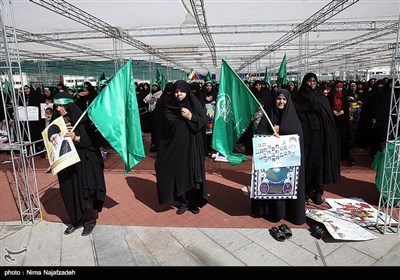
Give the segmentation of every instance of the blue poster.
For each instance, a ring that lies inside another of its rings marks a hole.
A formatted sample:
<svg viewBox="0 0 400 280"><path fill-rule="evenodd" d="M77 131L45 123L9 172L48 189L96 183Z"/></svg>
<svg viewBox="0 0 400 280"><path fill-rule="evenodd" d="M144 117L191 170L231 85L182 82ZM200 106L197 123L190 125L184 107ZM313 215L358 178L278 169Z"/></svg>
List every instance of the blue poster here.
<svg viewBox="0 0 400 280"><path fill-rule="evenodd" d="M250 197L256 199L297 199L298 171L299 167L295 166L290 167L282 167L266 169L254 169L252 176Z"/></svg>

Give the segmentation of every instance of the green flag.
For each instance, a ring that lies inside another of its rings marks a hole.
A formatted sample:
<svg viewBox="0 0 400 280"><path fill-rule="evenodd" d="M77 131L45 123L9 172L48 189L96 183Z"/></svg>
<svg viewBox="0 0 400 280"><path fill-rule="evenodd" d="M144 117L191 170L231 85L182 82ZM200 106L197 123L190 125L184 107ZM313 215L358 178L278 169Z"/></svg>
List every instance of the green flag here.
<svg viewBox="0 0 400 280"><path fill-rule="evenodd" d="M99 82L100 81L106 80L106 77L104 71L99 78Z"/></svg>
<svg viewBox="0 0 400 280"><path fill-rule="evenodd" d="M125 165L125 175L138 163L145 157L139 114L133 75L132 70L132 60L130 59L113 77L112 79L91 104L87 110L89 116L100 132L122 159Z"/></svg>
<svg viewBox="0 0 400 280"><path fill-rule="evenodd" d="M97 78L96 83L96 84L98 91L100 88L100 87L104 85L106 81L107 80L104 72Z"/></svg>
<svg viewBox="0 0 400 280"><path fill-rule="evenodd" d="M206 77L205 83L206 82L208 82L206 81L212 82L212 78L210 72L207 72Z"/></svg>
<svg viewBox="0 0 400 280"><path fill-rule="evenodd" d="M3 90L4 94L8 94L11 93L11 87L7 79L5 79L3 85ZM3 109L1 108L0 108L1 111Z"/></svg>
<svg viewBox="0 0 400 280"><path fill-rule="evenodd" d="M163 90L168 81L160 70L161 69L157 68L157 73L156 77L155 82L161 86L161 90Z"/></svg>
<svg viewBox="0 0 400 280"><path fill-rule="evenodd" d="M233 165L236 165L248 159L242 154L237 154L233 153L234 146L241 136L251 123L251 118L256 112L260 105L259 103L250 90L239 77L223 59L220 74L220 80L216 107L214 115L214 122L211 146L214 149L227 157L228 162Z"/></svg>
<svg viewBox="0 0 400 280"><path fill-rule="evenodd" d="M286 58L286 54L285 54L280 66L277 78L277 84L280 85L286 85L287 83L287 75Z"/></svg>
<svg viewBox="0 0 400 280"><path fill-rule="evenodd" d="M395 143L388 142L386 147L383 151L379 151L374 155L374 159L371 165L372 168L376 170L375 183L376 186L382 195L388 202L391 206L396 205L400 202L400 188L398 187L400 183L400 172L394 172L398 175L392 173L392 168L398 158L398 152L396 153ZM399 136L395 142L400 143L400 137Z"/></svg>
<svg viewBox="0 0 400 280"><path fill-rule="evenodd" d="M264 81L267 82L271 87L271 80L268 70L267 66L265 72Z"/></svg>

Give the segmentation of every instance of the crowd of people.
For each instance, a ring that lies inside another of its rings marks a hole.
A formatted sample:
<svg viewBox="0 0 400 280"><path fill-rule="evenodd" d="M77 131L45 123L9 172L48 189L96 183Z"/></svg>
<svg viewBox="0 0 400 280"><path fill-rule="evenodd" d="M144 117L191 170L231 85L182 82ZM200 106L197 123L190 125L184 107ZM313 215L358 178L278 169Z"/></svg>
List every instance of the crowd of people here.
<svg viewBox="0 0 400 280"><path fill-rule="evenodd" d="M301 162L299 170L298 199L251 200L251 214L258 216L273 216L279 219L286 219L296 224L305 224L305 204L309 199L317 205L323 203L324 184L340 183L340 164L350 167L355 163L351 153L354 147L368 148L371 156L383 148L386 136L391 79L376 80L371 78L367 83L352 81L339 81L321 82L315 73L306 73L298 88L297 82L290 81L285 85L269 84L262 80L244 81L260 104L260 110L251 117L251 123L236 145L237 151L251 156L253 152L252 141L253 135L283 135L296 134L300 136ZM175 214L181 215L188 211L197 214L208 201L204 160L214 152L211 146L214 112L218 96L218 84L208 80L204 84L179 80L165 84L163 90L159 84L135 83L142 133L151 133L150 153L157 153L155 164L158 204L180 203ZM54 105L45 112L46 118L38 116L37 120L28 121L31 141L37 141L36 148L39 152L44 148L40 141L43 129L59 116L63 116L69 131L62 137L71 137L81 161L57 173L62 198L70 219L70 223L64 233L70 234L80 227L84 228L82 235L89 235L95 226L98 213L102 210L106 195L101 147L109 147L108 143L97 131L88 116L84 117L72 132L72 128L100 91L86 81L81 89L72 91L59 84L56 88L46 87L37 90L26 84L23 89L26 105L40 107L41 102ZM50 127L49 140L58 146L59 129ZM272 129L263 111L272 123Z"/></svg>
<svg viewBox="0 0 400 280"><path fill-rule="evenodd" d="M339 183L341 165L350 167L355 163L351 154L354 147L367 148L372 157L383 146L385 141L388 115L380 113L381 108L388 106L388 97L390 93L391 81L387 79L380 80L370 79L367 83L339 81L320 82L315 73L307 73L298 87L297 82L290 81L285 85L269 84L262 80L250 81L244 81L272 121L276 131L271 131L261 109L250 119L252 123L244 133L236 145L237 151L249 155L253 154L252 139L256 134L275 134L279 135L294 134L300 135L302 160L299 174L298 198L293 200L274 200L262 201L252 198L251 214L261 216L272 216L279 219L287 219L296 224L303 224L305 220L305 202L311 200L315 205L323 204L324 185ZM218 84L208 81L203 84L196 82L188 82L189 89L185 90L191 96L196 97L206 114L208 124L191 132L204 136L196 138L199 145L204 145L204 156L210 155L214 152L210 145L212 134L212 105L216 105L218 94ZM173 201L179 201L181 205L176 214L181 214L191 207L186 202L182 200L178 186L172 187L163 187L164 181L162 175L156 179L159 195L168 188L170 199L164 201L159 198L160 203L169 203ZM165 156L162 146L164 142L152 142L151 152L157 152L156 170L158 175L167 173L170 181L178 179L170 174L177 171L176 166L160 169L158 164L161 157ZM146 91L148 84L137 84L137 93L139 106L146 107L146 103L140 100L151 91ZM157 139L163 138L158 130L152 130L152 126L146 124L146 115L141 115L142 129L148 128L152 136L158 134ZM176 98L171 98L175 104L167 110L178 110L179 106L176 102ZM159 110L165 110L165 97L155 108L164 108ZM168 127L168 133L174 130L163 123L162 128ZM177 118L182 121L194 125L190 121Z"/></svg>

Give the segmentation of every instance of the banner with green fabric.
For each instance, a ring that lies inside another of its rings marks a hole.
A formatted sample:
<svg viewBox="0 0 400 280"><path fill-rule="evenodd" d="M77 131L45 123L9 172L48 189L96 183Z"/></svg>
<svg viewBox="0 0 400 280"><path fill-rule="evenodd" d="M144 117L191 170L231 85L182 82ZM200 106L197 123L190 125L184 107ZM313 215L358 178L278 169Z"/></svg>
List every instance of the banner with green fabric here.
<svg viewBox="0 0 400 280"><path fill-rule="evenodd" d="M286 58L286 54L285 54L281 63L280 66L277 77L277 81L276 82L277 84L282 86L287 84L287 71Z"/></svg>
<svg viewBox="0 0 400 280"><path fill-rule="evenodd" d="M163 89L164 91L164 88L168 81L167 77L166 79L165 77L159 68L157 68L157 72L155 82L160 85L162 91Z"/></svg>
<svg viewBox="0 0 400 280"><path fill-rule="evenodd" d="M125 175L138 163L145 158L145 155L142 136L142 131L140 125L140 120L133 75L132 70L132 60L130 59L113 77L106 87L100 93L87 109L87 113L100 132L122 159L125 165Z"/></svg>
<svg viewBox="0 0 400 280"><path fill-rule="evenodd" d="M205 82L214 82L212 81L212 77L210 73L211 72L207 72L205 80Z"/></svg>
<svg viewBox="0 0 400 280"><path fill-rule="evenodd" d="M271 82L271 78L268 71L268 69L266 66L265 72L264 81L270 85L270 86L272 85Z"/></svg>
<svg viewBox="0 0 400 280"><path fill-rule="evenodd" d="M390 205L396 206L400 201L400 173L396 172L392 173L392 165L398 169L400 157L398 148L396 153L395 148L393 143L387 143L386 165L385 162L385 151L378 151L375 155L371 167L376 170L375 183L378 189L386 200L392 198L394 192L394 197L393 201L389 201ZM396 143L400 143L400 138L398 138ZM389 185L391 190L389 194ZM392 181L390 186L390 180Z"/></svg>
<svg viewBox="0 0 400 280"><path fill-rule="evenodd" d="M233 153L233 150L236 143L251 123L251 118L257 111L260 106L260 104L250 90L240 78L224 60L222 60L220 75L220 81L214 118L214 123L211 146L215 150L219 152L227 158L228 162L232 165L237 165L248 159L243 154Z"/></svg>

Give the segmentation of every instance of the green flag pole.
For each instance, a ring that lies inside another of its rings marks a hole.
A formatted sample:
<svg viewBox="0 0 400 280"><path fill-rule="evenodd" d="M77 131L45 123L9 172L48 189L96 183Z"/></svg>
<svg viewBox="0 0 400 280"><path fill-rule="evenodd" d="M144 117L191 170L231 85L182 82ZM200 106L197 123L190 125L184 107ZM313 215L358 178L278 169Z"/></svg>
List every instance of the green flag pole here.
<svg viewBox="0 0 400 280"><path fill-rule="evenodd" d="M251 123L251 117L256 113L259 108L263 111L265 116L273 127L267 115L258 101L250 90L226 62L222 59L219 87L215 112L214 117L214 123L211 144L212 148L224 155L230 164L236 165L248 159L244 155L233 153L234 146L244 132Z"/></svg>

